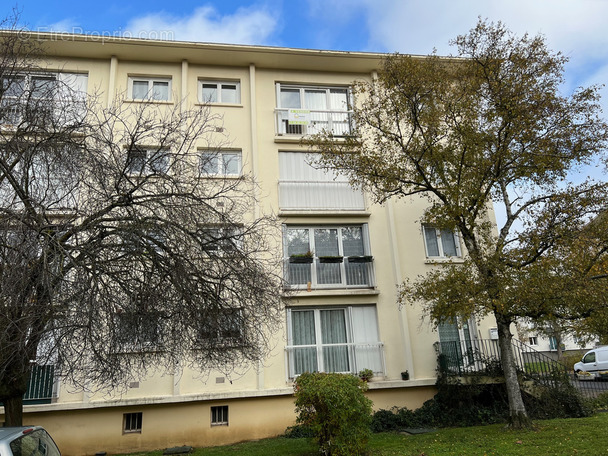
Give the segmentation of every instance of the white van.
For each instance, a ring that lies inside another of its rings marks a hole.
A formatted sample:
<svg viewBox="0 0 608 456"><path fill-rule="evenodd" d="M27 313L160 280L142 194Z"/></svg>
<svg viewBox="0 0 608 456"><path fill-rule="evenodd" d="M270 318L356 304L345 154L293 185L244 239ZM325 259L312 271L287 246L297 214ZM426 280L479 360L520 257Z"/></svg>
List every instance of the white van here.
<svg viewBox="0 0 608 456"><path fill-rule="evenodd" d="M594 378L599 378L599 372L608 371L608 346L602 346L586 352L581 361L575 364L574 365L574 371L577 372L585 371L590 373L596 377Z"/></svg>

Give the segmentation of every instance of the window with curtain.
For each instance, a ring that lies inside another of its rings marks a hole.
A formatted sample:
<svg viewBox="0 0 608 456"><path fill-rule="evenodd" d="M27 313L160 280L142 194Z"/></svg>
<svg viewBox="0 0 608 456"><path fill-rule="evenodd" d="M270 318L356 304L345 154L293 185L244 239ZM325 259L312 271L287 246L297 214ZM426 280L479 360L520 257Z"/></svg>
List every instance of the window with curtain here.
<svg viewBox="0 0 608 456"><path fill-rule="evenodd" d="M283 210L365 210L365 204L363 194L360 188L356 188L351 186L346 176L337 173L316 168L313 164L319 155L300 152L279 151L279 206Z"/></svg>
<svg viewBox="0 0 608 456"><path fill-rule="evenodd" d="M356 373L363 369L370 369L377 373L383 373L382 344L379 339L375 306L347 306L335 308L288 309L289 331L289 367L290 377L294 377L304 372L347 372Z"/></svg>
<svg viewBox="0 0 608 456"><path fill-rule="evenodd" d="M423 225L423 231L427 257L432 258L462 257L461 252L459 239L457 234L455 231L446 229L439 229L431 226Z"/></svg>
<svg viewBox="0 0 608 456"><path fill-rule="evenodd" d="M332 226L300 227L286 226L284 230L284 245L286 272L286 279L290 286L308 286L309 282L312 288L365 287L373 286L373 267L366 224L349 226Z"/></svg>

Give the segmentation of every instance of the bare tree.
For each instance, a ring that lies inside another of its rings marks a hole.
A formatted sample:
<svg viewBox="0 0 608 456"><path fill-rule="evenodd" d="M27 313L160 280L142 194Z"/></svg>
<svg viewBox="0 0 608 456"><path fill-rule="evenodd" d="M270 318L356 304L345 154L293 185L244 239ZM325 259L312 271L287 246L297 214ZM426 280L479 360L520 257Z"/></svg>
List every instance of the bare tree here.
<svg viewBox="0 0 608 456"><path fill-rule="evenodd" d="M55 363L56 372L76 383L116 388L146 373L151 368L174 371L176 365L186 365L204 371L215 368L225 371L261 359L269 349L268 329L279 321L281 304L278 260L271 253L280 234L273 218L254 218L253 180L247 174L229 178L209 174L220 158L214 151L225 139L216 133L222 121L207 109L118 101L105 109L83 93L68 75L43 70L39 63L45 59L39 45L10 30L0 35L0 268L0 401L4 402L6 425L20 425L22 420L22 402L32 361ZM203 155L197 148L210 149Z"/></svg>

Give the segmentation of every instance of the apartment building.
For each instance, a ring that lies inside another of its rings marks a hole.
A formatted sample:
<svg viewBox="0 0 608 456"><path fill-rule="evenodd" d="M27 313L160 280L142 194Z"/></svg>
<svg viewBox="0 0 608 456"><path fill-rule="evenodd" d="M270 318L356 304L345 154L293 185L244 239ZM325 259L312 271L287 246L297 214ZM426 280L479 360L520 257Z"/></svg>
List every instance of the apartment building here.
<svg viewBox="0 0 608 456"><path fill-rule="evenodd" d="M222 115L227 146L205 164L204 175L230 177L246 173L255 177L258 200L251 215L276 214L282 223L283 239L277 240L277 256L282 257L287 285L283 327L272 336L274 350L263 362L230 376L220 372L196 372L186 368L171 372L159 372L129 385L126 394L91 392L76 389L67 382L49 377L52 395L25 406L24 423L44 425L52 433L65 455L125 452L182 445L207 446L278 435L295 422L292 379L304 371L349 372L355 374L364 367L374 371L368 394L377 409L399 406L417 408L434 395L437 363L436 343L490 338L492 321L468 321L458 326L445 324L435 331L423 317L422 307L398 307L396 285L449 261L458 261L465 253L457 234L418 223L427 201L415 198L376 205L343 178L314 168L300 141L303 136L328 128L338 136L350 134L353 97L349 89L354 80L372 80L382 61L382 54L325 51L47 34L39 34L47 52L48 77L69 80L82 91L99 94L102 104L109 104L116 95L125 95L128 103L152 102L171 106L183 101L185 107L208 103L212 112ZM206 153L202 144L194 153Z"/></svg>

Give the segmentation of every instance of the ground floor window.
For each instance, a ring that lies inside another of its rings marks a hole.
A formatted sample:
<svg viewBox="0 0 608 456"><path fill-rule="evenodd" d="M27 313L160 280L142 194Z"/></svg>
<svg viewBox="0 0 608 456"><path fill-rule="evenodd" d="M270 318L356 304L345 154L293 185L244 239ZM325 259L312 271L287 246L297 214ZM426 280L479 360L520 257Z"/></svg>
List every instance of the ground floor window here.
<svg viewBox="0 0 608 456"><path fill-rule="evenodd" d="M211 407L211 425L228 425L228 406L226 405L224 406L215 406Z"/></svg>
<svg viewBox="0 0 608 456"><path fill-rule="evenodd" d="M289 342L287 347L289 367L289 376L292 378L304 372L329 372L356 373L363 369L370 369L376 373L384 373L383 346L379 338L375 306L351 306L324 308L288 309Z"/></svg>
<svg viewBox="0 0 608 456"><path fill-rule="evenodd" d="M142 428L142 424L143 412L136 412L134 413L125 413L123 416L123 433L141 433Z"/></svg>

